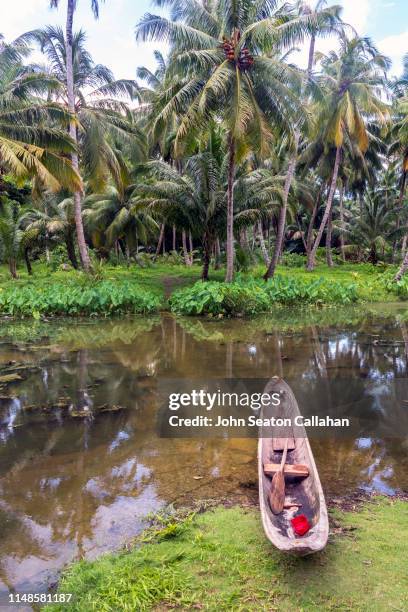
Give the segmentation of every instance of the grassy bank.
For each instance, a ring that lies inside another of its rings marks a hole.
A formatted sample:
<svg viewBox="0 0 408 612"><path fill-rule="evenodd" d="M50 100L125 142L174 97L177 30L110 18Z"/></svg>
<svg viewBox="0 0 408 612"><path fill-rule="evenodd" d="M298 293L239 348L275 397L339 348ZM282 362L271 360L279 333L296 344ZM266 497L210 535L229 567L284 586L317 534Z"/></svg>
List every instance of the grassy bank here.
<svg viewBox="0 0 408 612"><path fill-rule="evenodd" d="M70 609L82 612L93 610L163 610L167 609L238 610L330 610L381 611L408 609L408 597L406 586L406 561L408 553L408 506L406 502L383 499L369 503L356 513L337 513L331 519L332 533L326 550L309 558L295 559L281 555L265 540L260 523L259 513L256 509L220 508L179 521L165 520L162 528L146 537L147 542L123 553L104 556L91 563L83 561L73 565L65 574L60 585L60 592L74 592L77 601ZM58 606L50 606L53 611L66 609Z"/></svg>
<svg viewBox="0 0 408 612"><path fill-rule="evenodd" d="M273 310L275 304L297 305L308 304L348 304L354 302L385 302L408 297L408 288L404 280L398 288L391 283L393 268L376 267L368 264L344 264L331 269L321 263L312 274L299 267L280 266L276 279L265 284L262 280L264 269L260 266L239 274L234 284L226 286L223 282L224 270L212 271L213 282L204 284L199 282L201 270L200 266L171 265L158 262L143 268L136 266L100 266L93 277L74 270L52 272L45 264L33 264L33 277L22 271L17 280L11 280L5 267L0 267L0 316L39 316L63 315L80 316L154 312L161 308L170 308L180 314L224 315L229 316L257 314Z"/></svg>

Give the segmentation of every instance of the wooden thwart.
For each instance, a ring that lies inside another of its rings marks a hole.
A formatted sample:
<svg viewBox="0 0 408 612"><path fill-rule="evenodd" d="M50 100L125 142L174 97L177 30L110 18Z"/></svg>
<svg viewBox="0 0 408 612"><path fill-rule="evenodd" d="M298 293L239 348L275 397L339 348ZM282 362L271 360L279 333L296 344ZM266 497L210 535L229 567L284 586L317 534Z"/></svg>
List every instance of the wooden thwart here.
<svg viewBox="0 0 408 612"><path fill-rule="evenodd" d="M285 464L284 469L284 475L289 477L290 476L292 477L305 478L309 476L309 469L307 465L301 464ZM272 476L280 469L280 464L274 463L265 463L263 467L264 473L268 476Z"/></svg>
<svg viewBox="0 0 408 612"><path fill-rule="evenodd" d="M272 438L272 447L274 452L279 451L283 451L285 448L286 442L287 440L287 451L291 451L295 449L295 441L294 437L289 436L291 437L280 437Z"/></svg>

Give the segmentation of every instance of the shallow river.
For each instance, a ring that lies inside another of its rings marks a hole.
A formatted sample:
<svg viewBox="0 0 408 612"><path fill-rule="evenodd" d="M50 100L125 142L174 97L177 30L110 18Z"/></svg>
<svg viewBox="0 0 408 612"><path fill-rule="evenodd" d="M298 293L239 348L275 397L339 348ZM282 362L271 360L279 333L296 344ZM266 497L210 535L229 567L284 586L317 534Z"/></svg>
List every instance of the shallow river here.
<svg viewBox="0 0 408 612"><path fill-rule="evenodd" d="M313 387L313 401L320 409L333 402L330 383L343 378L345 395L339 403L353 407L353 384L364 390L367 410L387 417L388 403L395 379L407 379L408 360L408 307L401 305L379 305L374 308L329 309L299 315L281 310L276 316L249 321L203 321L165 316L118 321L0 323L0 590L42 591L54 583L61 568L74 557L94 557L105 551L121 547L145 527L143 516L169 503L181 505L200 499L219 499L249 503L256 501L256 440L241 438L172 440L158 437L156 425L158 406L157 382L162 378L265 378L278 375ZM407 419L408 403L399 397L389 436L354 436L341 439L311 440L325 492L329 496L341 496L358 489L379 491L391 495L408 489L408 439L403 426L398 432L398 419Z"/></svg>

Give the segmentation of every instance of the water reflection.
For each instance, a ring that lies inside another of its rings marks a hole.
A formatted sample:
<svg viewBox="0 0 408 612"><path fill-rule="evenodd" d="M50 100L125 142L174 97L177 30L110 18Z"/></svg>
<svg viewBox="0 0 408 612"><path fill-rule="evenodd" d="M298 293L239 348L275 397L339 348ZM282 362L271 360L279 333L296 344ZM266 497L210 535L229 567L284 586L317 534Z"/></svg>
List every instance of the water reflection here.
<svg viewBox="0 0 408 612"><path fill-rule="evenodd" d="M324 312L297 320L292 313L279 312L279 319L270 318L246 322L179 320L169 317L119 322L87 322L79 325L49 324L38 328L38 342L27 343L20 323L18 341L4 333L0 350L0 589L43 589L55 579L56 572L73 557L92 556L121 545L142 529L144 515L166 503L187 503L196 498L221 498L246 501L256 499L256 441L247 439L202 440L198 439L159 440L156 433L157 383L158 378L215 377L267 378L279 374L317 393L326 404L335 403L331 381L343 378L349 381L341 399L345 407L356 398L351 381L367 389L368 409L374 411L390 410L385 398L394 379L407 377L408 357L408 335L403 321L404 308L384 314L358 311ZM407 440L360 436L356 439L311 441L326 493L338 496L360 487L392 494L397 490L408 491Z"/></svg>

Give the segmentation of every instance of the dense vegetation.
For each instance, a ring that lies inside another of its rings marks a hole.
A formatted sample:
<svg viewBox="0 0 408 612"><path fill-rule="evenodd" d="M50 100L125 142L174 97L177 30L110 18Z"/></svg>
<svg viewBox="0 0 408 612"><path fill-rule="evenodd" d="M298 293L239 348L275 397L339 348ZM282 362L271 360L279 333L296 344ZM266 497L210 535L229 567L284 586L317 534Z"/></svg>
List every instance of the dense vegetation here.
<svg viewBox="0 0 408 612"><path fill-rule="evenodd" d="M93 562L82 561L72 566L63 577L59 588L62 593L73 592L77 596L72 610L81 611L93 609L108 610L130 609L145 610L172 608L214 610L372 610L374 601L376 610L405 609L408 603L404 581L406 573L407 538L407 507L405 502L383 500L370 504L356 513L332 515L334 533L325 551L306 560L286 557L271 547L264 536L257 512L237 508L227 509L220 508L198 516L188 515L181 520L164 513L156 523L156 531L149 530L144 537L149 543L115 555L106 555ZM400 538L395 539L395 524L400 528ZM53 605L50 610L64 610L61 606Z"/></svg>
<svg viewBox="0 0 408 612"><path fill-rule="evenodd" d="M256 267L256 276L273 277L279 262L314 270L323 246L328 267L355 262L394 264L388 275L388 288L406 294L404 275L408 267L406 178L408 167L408 55L400 78L389 77L390 63L369 39L359 37L341 18L341 8L321 0L313 10L303 1L292 4L282 2L174 0L153 0L159 14L146 14L136 26L136 40L168 44L167 57L156 51L157 71L139 67L136 80L116 80L108 67L96 63L87 51L85 32L73 30L75 1L67 0L66 30L51 26L23 34L13 42L0 41L0 258L15 280L23 262L29 275L38 268L32 262L58 262L54 270L79 269L95 274L101 262L147 270L160 254L172 265L202 263L202 280L208 280L212 266L231 283L235 274ZM205 290L198 286L173 298L172 307L176 312L247 313L268 310L273 302L322 301L348 302L356 299L352 277L342 287L278 279L266 285L238 279L229 289L213 284ZM122 298L104 301L90 285L87 295L70 302L60 286L40 303L31 289L15 288L2 297L2 313L57 312L64 303L71 313L102 313L104 303L110 311L126 311ZM291 50L306 44L309 51L306 70L293 63ZM326 55L315 52L316 39L331 35L335 49ZM32 49L41 49L43 63L31 63ZM149 310L142 295L131 308ZM97 18L100 4L95 0L89 4ZM50 0L54 8L66 3Z"/></svg>
<svg viewBox="0 0 408 612"><path fill-rule="evenodd" d="M251 315L271 311L276 303L287 305L329 303L336 303L345 304L354 302L358 300L357 288L355 284L341 284L326 280L322 278L308 281L277 276L266 283L262 281L238 282L226 284L211 282L206 284L198 283L192 287L183 289L173 295L171 299L171 309L178 314L193 315L204 314L214 316L222 316Z"/></svg>
<svg viewBox="0 0 408 612"><path fill-rule="evenodd" d="M158 309L160 302L156 296L145 291L136 285L128 282L118 283L113 283L108 280L92 284L77 282L54 283L50 286L42 287L38 285L28 284L23 287L9 287L0 292L0 314L19 317L30 316L38 318L43 315L57 315L73 316L98 315L105 316L129 313L137 314L154 312Z"/></svg>

